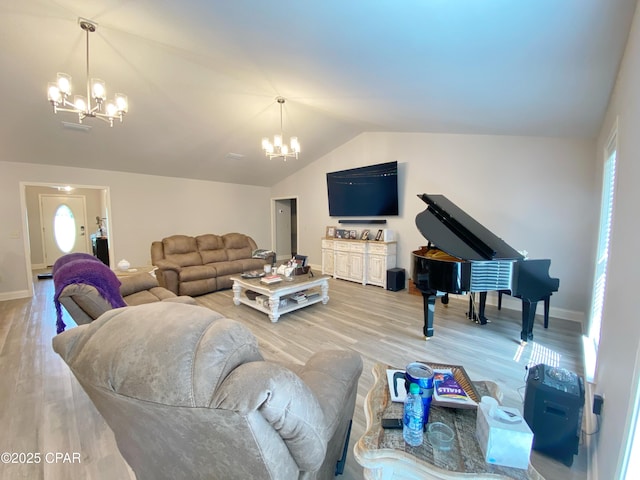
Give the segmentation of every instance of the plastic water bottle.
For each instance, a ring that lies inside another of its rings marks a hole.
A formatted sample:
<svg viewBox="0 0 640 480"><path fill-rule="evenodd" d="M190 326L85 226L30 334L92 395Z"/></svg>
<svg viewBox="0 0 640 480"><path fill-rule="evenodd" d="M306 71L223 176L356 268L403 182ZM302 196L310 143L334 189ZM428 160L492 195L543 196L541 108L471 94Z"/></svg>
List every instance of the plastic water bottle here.
<svg viewBox="0 0 640 480"><path fill-rule="evenodd" d="M419 446L423 443L424 411L423 403L420 394L420 389L419 384L411 383L408 394L406 398L404 406L403 425L403 437L406 443L411 446Z"/></svg>

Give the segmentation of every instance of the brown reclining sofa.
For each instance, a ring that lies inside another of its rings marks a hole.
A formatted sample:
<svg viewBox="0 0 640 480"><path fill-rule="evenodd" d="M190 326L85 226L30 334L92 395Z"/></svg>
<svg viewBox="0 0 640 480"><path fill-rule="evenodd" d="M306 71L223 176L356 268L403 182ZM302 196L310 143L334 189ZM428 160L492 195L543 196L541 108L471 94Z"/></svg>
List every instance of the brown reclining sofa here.
<svg viewBox="0 0 640 480"><path fill-rule="evenodd" d="M232 287L231 276L254 270L261 270L268 261L263 258L257 258L253 256L257 249L257 245L251 237L240 233L228 233L223 235L207 234L196 236L174 235L152 243L151 250L152 264L157 267L156 274L159 284L178 295L196 296Z"/></svg>

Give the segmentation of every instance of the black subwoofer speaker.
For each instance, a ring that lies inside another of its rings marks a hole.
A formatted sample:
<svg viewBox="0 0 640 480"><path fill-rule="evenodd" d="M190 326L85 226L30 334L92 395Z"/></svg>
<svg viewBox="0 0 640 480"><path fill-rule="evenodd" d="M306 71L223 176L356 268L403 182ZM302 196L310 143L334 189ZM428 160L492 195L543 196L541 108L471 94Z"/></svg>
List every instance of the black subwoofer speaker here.
<svg viewBox="0 0 640 480"><path fill-rule="evenodd" d="M387 271L387 290L393 291L397 291L405 289L405 270L401 268L393 268L388 270Z"/></svg>
<svg viewBox="0 0 640 480"><path fill-rule="evenodd" d="M541 364L529 369L526 387L523 416L534 434L533 449L562 461L566 466L571 466L573 462L573 456L578 453L584 403L584 387L582 378L574 373L564 369Z"/></svg>

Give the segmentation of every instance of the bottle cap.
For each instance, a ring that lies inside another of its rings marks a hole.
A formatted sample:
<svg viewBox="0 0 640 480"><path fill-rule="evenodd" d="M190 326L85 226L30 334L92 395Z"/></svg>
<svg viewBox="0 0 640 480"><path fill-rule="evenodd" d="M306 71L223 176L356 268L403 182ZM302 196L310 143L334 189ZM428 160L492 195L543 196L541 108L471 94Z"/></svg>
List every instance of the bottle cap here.
<svg viewBox="0 0 640 480"><path fill-rule="evenodd" d="M411 383L409 389L409 393L414 394L420 394L420 387L419 385L415 383Z"/></svg>

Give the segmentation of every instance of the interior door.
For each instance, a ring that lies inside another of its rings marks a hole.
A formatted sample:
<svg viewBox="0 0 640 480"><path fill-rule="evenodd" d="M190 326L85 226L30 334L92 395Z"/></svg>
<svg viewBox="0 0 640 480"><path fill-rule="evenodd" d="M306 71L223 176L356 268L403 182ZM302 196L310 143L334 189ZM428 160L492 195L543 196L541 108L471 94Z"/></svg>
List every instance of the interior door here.
<svg viewBox="0 0 640 480"><path fill-rule="evenodd" d="M89 253L89 249L86 224L86 202L84 196L72 195L50 195L40 194L40 203L41 223L43 231L43 238L44 258L47 266L52 266L58 258L68 253L79 252Z"/></svg>
<svg viewBox="0 0 640 480"><path fill-rule="evenodd" d="M291 199L282 199L276 201L275 205L276 211L275 219L276 241L276 252L277 260L287 260L291 258L292 254L291 229L292 229L291 214Z"/></svg>

